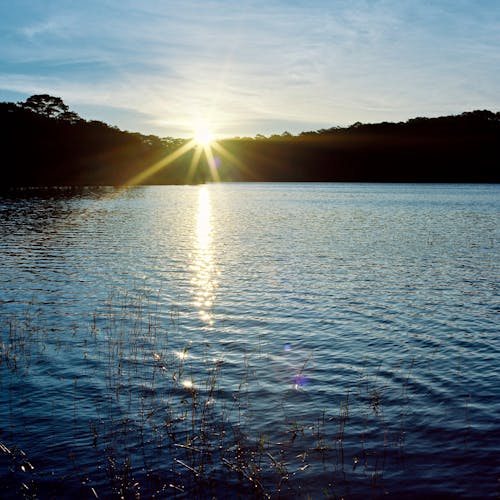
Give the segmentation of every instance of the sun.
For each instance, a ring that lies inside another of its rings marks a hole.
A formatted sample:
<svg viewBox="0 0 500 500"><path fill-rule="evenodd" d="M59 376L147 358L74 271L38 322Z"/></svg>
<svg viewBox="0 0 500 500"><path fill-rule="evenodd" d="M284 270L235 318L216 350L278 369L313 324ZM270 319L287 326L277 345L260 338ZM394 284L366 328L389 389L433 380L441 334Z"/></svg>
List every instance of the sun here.
<svg viewBox="0 0 500 500"><path fill-rule="evenodd" d="M188 168L186 172L186 182L189 183L195 178L203 156L205 157L208 168L208 172L204 173L202 177L208 181L217 182L221 180L219 169L223 158L232 164L233 167L243 171L248 171L247 166L236 156L223 146L220 140L215 136L214 129L210 123L206 121L199 121L192 123L192 137L187 139L176 149L172 151L126 181L123 185L128 186L138 185L143 183L152 176L162 170L167 168L180 158L191 152L191 160Z"/></svg>
<svg viewBox="0 0 500 500"><path fill-rule="evenodd" d="M210 146L214 142L215 138L214 134L208 124L198 124L194 131L194 140L197 146L205 148Z"/></svg>

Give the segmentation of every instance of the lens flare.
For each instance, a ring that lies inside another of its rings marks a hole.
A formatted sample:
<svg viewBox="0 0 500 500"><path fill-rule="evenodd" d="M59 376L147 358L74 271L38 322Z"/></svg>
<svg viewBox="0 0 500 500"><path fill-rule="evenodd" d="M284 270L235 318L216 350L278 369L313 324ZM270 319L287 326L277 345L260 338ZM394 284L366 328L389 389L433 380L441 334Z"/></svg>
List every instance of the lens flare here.
<svg viewBox="0 0 500 500"><path fill-rule="evenodd" d="M216 140L212 127L206 122L198 122L193 129L193 137L184 141L178 148L168 154L163 158L133 176L123 183L123 186L133 186L147 183L148 179L162 170L174 167L177 161L186 154L191 153L192 156L189 168L186 173L184 179L187 184L191 183L196 177L196 173L203 155L208 166L208 170L205 174L201 176L202 182L209 181L217 182L221 180L219 171L223 158L230 163L232 167L243 172L250 172L249 168L237 157Z"/></svg>

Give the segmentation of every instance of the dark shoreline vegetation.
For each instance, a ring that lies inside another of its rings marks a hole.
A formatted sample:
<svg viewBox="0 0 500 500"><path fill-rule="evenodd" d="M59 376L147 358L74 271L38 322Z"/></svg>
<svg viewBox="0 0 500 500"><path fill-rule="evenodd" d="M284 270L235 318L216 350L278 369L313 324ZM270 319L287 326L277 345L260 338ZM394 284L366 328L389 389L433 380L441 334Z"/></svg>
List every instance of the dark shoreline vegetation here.
<svg viewBox="0 0 500 500"><path fill-rule="evenodd" d="M302 133L296 136L289 134L226 139L218 141L227 154L214 154L220 181L327 182L454 182L500 183L500 112L477 111L436 118L415 118L403 123L354 124L346 128L337 127ZM0 118L2 126L2 187L29 186L56 186L123 185L145 170L161 161L187 143L187 139L164 138L123 131L99 121L86 121L70 110L60 98L47 95L35 95L20 103L0 102ZM191 168L196 151L191 149L165 167L141 180L141 184L196 184L213 180L206 159L203 154L195 169Z"/></svg>

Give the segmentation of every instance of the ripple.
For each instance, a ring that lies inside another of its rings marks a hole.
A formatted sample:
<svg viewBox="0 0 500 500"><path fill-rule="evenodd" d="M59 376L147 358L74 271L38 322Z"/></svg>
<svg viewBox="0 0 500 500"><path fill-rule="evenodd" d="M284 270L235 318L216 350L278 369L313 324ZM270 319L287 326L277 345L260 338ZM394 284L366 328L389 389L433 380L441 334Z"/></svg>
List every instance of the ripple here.
<svg viewBox="0 0 500 500"><path fill-rule="evenodd" d="M38 192L0 199L0 246L2 291L0 295L1 440L14 442L34 454L37 469L55 470L69 479L76 463L92 476L83 484L67 479L64 491L40 470L36 479L40 491L88 495L91 484L104 489L111 464L122 472L127 452L134 460L129 471L142 481L154 475L173 484L185 473L164 466L174 457L185 462L189 449L173 446L173 442L196 449L203 433L193 437L191 430L200 415L212 419L215 440L228 445L227 460L234 460L237 450L256 460L261 442L267 445L261 480L271 487L279 458L289 469L289 495L322 494L327 477L340 496L494 496L497 485L494 468L499 442L498 367L498 188L494 186L284 185L235 184L199 187L144 187L121 192L110 188L69 193ZM231 468L220 461L210 466L234 488L239 484Z"/></svg>

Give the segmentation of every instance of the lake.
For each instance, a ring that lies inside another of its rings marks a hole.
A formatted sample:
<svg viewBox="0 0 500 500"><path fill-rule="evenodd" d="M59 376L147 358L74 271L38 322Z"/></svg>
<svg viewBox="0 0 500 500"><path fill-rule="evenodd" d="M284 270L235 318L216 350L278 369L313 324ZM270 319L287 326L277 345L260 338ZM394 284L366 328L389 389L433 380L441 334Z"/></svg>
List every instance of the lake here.
<svg viewBox="0 0 500 500"><path fill-rule="evenodd" d="M500 185L320 184L236 183L195 186L14 190L0 195L0 473L5 497L126 497L231 498L236 497L332 498L403 497L496 498L499 493L500 414L499 259L498 244Z"/></svg>

